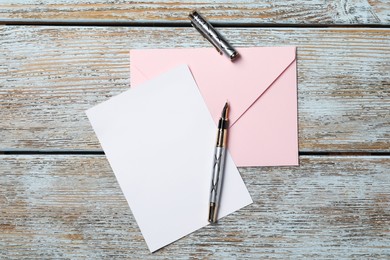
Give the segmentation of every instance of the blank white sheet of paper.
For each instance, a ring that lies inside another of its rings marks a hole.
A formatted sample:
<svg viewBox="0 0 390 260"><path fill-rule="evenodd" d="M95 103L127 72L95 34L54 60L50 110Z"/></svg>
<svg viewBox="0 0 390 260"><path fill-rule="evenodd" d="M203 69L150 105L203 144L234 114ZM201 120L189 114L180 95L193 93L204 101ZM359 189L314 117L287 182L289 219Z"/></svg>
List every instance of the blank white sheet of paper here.
<svg viewBox="0 0 390 260"><path fill-rule="evenodd" d="M138 224L150 251L155 251L196 230L207 225L210 186L215 142L217 128L203 100L190 71L186 65L181 65L153 79L114 97L86 111L88 117L106 155L124 195ZM226 159L225 171L219 218L227 215L251 203L252 199L229 153Z"/></svg>

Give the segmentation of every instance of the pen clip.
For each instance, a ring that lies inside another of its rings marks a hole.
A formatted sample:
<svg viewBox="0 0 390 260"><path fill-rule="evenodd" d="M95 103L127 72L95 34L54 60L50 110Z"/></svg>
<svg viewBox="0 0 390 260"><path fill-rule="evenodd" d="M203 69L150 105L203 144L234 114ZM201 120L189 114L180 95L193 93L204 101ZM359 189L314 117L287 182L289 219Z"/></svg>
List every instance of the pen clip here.
<svg viewBox="0 0 390 260"><path fill-rule="evenodd" d="M196 24L191 21L192 22L190 22L193 27L208 41L213 45L220 54L221 55L223 55L223 53L212 40L210 40L208 35L203 32Z"/></svg>

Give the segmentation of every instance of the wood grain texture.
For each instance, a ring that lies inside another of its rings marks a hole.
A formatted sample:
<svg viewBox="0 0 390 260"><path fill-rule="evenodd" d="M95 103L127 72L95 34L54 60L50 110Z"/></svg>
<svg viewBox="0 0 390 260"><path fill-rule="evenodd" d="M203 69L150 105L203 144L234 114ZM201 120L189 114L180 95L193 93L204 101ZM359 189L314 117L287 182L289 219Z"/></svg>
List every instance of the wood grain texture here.
<svg viewBox="0 0 390 260"><path fill-rule="evenodd" d="M166 0L158 1L124 1L92 0L83 1L69 0L46 0L44 6L40 1L28 0L3 0L0 4L0 20L19 20L40 21L45 20L68 21L117 21L154 22L184 22L189 23L187 17L189 12L195 9L199 10L213 22L268 24L277 23L290 24L390 24L390 6L388 0L358 0L350 1L342 0L330 1L308 0L294 0L290 1L280 0L273 1L269 0L265 1L244 0L238 1L229 0L205 1L187 1L174 2Z"/></svg>
<svg viewBox="0 0 390 260"><path fill-rule="evenodd" d="M301 167L280 167L242 168L240 171L253 199L253 204L221 220L218 226L204 228L150 255L136 223L104 156L79 156L63 155L51 156L17 155L11 156L1 155L0 160L0 258L59 259L116 259L120 258L137 259L262 259L271 258L294 259L343 259L347 258L364 259L390 258L390 156L353 157L319 157L301 156Z"/></svg>
<svg viewBox="0 0 390 260"><path fill-rule="evenodd" d="M129 88L129 49L137 48L211 47L193 28L141 28L97 27L34 27L2 26L0 30L0 85L0 150L20 149L75 150L95 150L101 148L85 115L85 110ZM298 45L299 143L301 151L390 152L390 146L390 51L390 29L331 29L247 28L224 28L220 30L236 46L269 46Z"/></svg>

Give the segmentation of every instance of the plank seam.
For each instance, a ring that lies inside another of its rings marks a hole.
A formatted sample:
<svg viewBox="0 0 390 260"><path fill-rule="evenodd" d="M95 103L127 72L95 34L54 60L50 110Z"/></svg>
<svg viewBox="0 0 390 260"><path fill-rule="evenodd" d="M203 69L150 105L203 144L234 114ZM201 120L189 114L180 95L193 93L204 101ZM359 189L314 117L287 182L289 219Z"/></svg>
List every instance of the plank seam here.
<svg viewBox="0 0 390 260"><path fill-rule="evenodd" d="M12 26L12 25L25 26L78 26L89 27L87 26L96 27L191 27L190 22L159 22L137 21L126 21L104 20L69 20L65 21L59 20L28 20L0 19L0 24ZM277 28L281 27L288 28L354 28L390 28L390 24L305 24L283 23L246 23L224 22L211 22L212 25L216 27L225 27L248 28Z"/></svg>
<svg viewBox="0 0 390 260"><path fill-rule="evenodd" d="M18 150L13 149L11 150L1 150L0 155L105 155L104 151L100 150ZM390 152L384 151L369 152L355 151L342 152L334 151L330 152L308 151L301 151L298 156L390 156Z"/></svg>

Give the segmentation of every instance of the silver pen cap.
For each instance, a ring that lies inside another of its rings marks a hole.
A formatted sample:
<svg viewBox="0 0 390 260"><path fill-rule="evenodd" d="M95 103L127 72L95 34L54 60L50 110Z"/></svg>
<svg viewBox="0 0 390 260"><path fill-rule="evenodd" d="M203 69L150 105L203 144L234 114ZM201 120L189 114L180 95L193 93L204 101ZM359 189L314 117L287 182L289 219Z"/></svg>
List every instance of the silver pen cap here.
<svg viewBox="0 0 390 260"><path fill-rule="evenodd" d="M218 33L208 21L196 11L192 11L189 15L189 17L194 28L196 28L217 50L221 54L225 54L232 62L239 57L238 53L226 40L223 36Z"/></svg>

